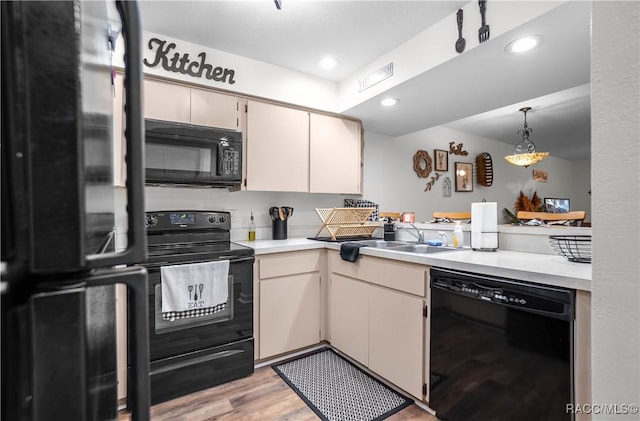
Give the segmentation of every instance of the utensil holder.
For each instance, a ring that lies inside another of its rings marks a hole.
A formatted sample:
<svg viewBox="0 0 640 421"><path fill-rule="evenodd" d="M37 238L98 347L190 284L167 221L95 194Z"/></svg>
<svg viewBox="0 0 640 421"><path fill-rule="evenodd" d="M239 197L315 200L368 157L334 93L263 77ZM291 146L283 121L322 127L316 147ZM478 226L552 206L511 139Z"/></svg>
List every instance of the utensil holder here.
<svg viewBox="0 0 640 421"><path fill-rule="evenodd" d="M287 239L287 220L275 219L277 220L272 221L272 240L280 240Z"/></svg>

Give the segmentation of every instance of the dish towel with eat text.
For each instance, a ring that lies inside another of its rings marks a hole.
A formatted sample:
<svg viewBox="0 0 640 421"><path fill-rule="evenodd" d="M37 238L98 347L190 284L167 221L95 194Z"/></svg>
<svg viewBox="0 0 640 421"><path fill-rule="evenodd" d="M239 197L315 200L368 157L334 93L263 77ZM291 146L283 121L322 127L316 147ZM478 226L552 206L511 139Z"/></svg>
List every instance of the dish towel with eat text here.
<svg viewBox="0 0 640 421"><path fill-rule="evenodd" d="M171 321L178 319L214 314L225 309L229 298L229 260L188 264L161 267L162 318Z"/></svg>

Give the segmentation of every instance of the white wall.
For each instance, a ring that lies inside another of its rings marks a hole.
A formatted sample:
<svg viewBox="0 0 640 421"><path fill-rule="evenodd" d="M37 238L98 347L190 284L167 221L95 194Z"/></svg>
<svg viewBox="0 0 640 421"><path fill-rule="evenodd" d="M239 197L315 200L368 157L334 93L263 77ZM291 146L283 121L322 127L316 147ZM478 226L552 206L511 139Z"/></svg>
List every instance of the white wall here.
<svg viewBox="0 0 640 421"><path fill-rule="evenodd" d="M640 404L640 85L640 2L594 2L592 18L592 94L591 98L592 120L593 255L592 308L592 374L593 402L600 404ZM595 420L638 420L639 414L622 415L597 414Z"/></svg>
<svg viewBox="0 0 640 421"><path fill-rule="evenodd" d="M572 162L572 183L571 206L573 210L584 210L587 212L585 221L591 221L592 217L591 202L591 159L587 160Z"/></svg>
<svg viewBox="0 0 640 421"><path fill-rule="evenodd" d="M541 197L569 197L573 203L581 203L580 190L573 187L574 178L589 177L581 164L579 176L573 177L573 164L566 160L550 157L532 167L526 168L516 167L504 161L504 156L512 153L513 146L492 140L466 134L442 127L435 127L395 138L373 133L365 133L364 170L364 198L380 204L380 211L416 211L416 221L429 221L433 211L471 211L471 202L478 202L484 200L498 202L498 209L501 214L503 207L513 211L513 205L521 190L530 195L535 191ZM426 150L432 158L434 149L449 150L449 145L452 141L463 144L468 156L449 154L449 172L443 173L452 180L452 190L451 197L443 197L444 176L440 177L429 191L423 191L435 172L425 179L418 178L413 169L413 157L417 150ZM484 187L477 184L475 180L476 167L475 162L476 156L483 152L487 152L491 155L494 168L494 181L492 187ZM454 162L474 163L474 186L472 192L455 192ZM533 168L544 170L548 173L548 183L534 182L532 178ZM582 199L581 209L586 205Z"/></svg>
<svg viewBox="0 0 640 421"><path fill-rule="evenodd" d="M271 231L272 223L267 210L273 206L289 206L294 208L293 217L287 222L289 238L314 236L321 227L322 223L314 208L322 208L343 207L345 198L351 198L355 196L332 194L292 193L284 192L255 192L241 191L231 192L226 189L218 189L175 187L156 187L146 186L145 191L145 207L147 211L172 210L207 210L230 211L232 215L232 241L247 240L248 233L247 229L252 211L256 224L256 239L271 239ZM321 235L326 236L329 234L325 231Z"/></svg>
<svg viewBox="0 0 640 421"><path fill-rule="evenodd" d="M142 55L149 63L154 63L156 49L149 49L149 39L158 38L177 45L168 56L188 54L190 61L199 61L198 54L204 52L206 56L206 63L212 65L235 70L234 84L219 82L202 77L197 77L165 70L161 65L150 67L143 65L143 73L149 74L242 94L251 95L327 111L337 111L338 83L324 79L252 59L150 32L143 30L142 39ZM124 67L123 57L124 42L121 34L118 39L116 51L114 55L114 66Z"/></svg>
<svg viewBox="0 0 640 421"><path fill-rule="evenodd" d="M371 63L360 69L340 83L339 91L340 97L340 110L347 110L360 103L384 92L445 62L454 58L458 55L450 46L454 44L458 34L451 30L451 23L456 21L456 12L452 14L391 51L377 58ZM559 6L565 1L520 1L516 2L500 1L491 4L491 36L495 38ZM361 92L358 91L358 80L362 79L389 63L394 63L394 75ZM471 1L463 7L465 28L480 28L481 22L477 2ZM466 40L466 53L479 46L479 42L477 38L469 36ZM433 40L438 38L439 42L434 44Z"/></svg>
<svg viewBox="0 0 640 421"><path fill-rule="evenodd" d="M441 127L436 127L396 138L365 132L364 167L364 193L362 197L350 195L273 192L230 191L223 189L172 187L145 187L145 206L148 211L179 209L212 210L223 210L232 212L232 239L244 241L251 211L253 212L257 227L257 239L271 239L271 223L267 210L272 206L291 206L295 208L294 215L288 224L290 238L313 236L322 224L314 208L343 207L345 198L362 198L380 204L380 211L416 211L417 221L429 221L434 210L451 211L470 211L471 202L483 200L497 201L500 213L503 207L512 208L520 189L530 194L535 189L541 197L570 197L573 203L576 190L572 188L572 163L551 157L535 166L547 171L549 176L548 183L532 182L532 169L518 168L506 163L503 158L505 154L511 153L512 146L487 139L472 136ZM419 179L413 169L413 156L418 149L425 149L433 156L433 149L447 149L450 141L462 142L469 154L465 156L449 155L449 170L447 174L453 181L454 161L473 162L475 168L475 157L482 152L489 152L493 158L495 177L494 185L489 188L474 185L474 192L455 192L453 187L450 199L442 197L443 176L437 181L431 191L423 191L428 179Z"/></svg>

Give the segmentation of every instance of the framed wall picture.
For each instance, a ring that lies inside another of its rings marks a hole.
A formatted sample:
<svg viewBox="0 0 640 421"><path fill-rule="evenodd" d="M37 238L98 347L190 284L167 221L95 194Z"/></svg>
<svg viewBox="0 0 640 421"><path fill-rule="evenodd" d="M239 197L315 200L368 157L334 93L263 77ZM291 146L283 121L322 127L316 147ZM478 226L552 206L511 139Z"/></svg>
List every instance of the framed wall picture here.
<svg viewBox="0 0 640 421"><path fill-rule="evenodd" d="M539 182L546 183L548 179L548 174L546 171L542 170L533 169L533 180Z"/></svg>
<svg viewBox="0 0 640 421"><path fill-rule="evenodd" d="M469 192L473 191L473 164L469 163L461 162L455 162L455 192Z"/></svg>
<svg viewBox="0 0 640 421"><path fill-rule="evenodd" d="M435 171L448 171L448 151L435 149L434 151L435 165Z"/></svg>

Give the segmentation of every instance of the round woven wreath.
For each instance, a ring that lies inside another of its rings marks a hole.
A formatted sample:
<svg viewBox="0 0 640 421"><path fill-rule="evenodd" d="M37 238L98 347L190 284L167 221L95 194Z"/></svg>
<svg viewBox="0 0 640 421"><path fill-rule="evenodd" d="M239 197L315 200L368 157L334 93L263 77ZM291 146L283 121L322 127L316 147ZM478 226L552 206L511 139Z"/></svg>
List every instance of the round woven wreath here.
<svg viewBox="0 0 640 421"><path fill-rule="evenodd" d="M428 152L424 150L418 150L413 157L413 169L417 174L419 178L427 178L432 171L432 160Z"/></svg>

